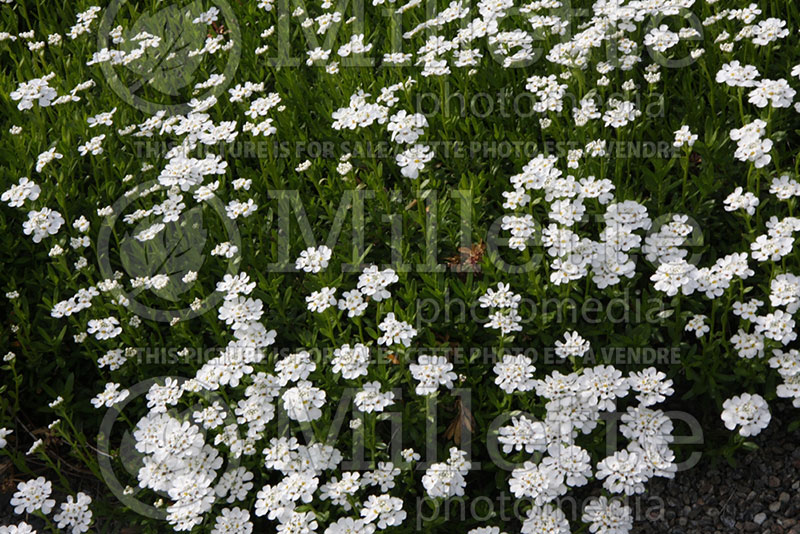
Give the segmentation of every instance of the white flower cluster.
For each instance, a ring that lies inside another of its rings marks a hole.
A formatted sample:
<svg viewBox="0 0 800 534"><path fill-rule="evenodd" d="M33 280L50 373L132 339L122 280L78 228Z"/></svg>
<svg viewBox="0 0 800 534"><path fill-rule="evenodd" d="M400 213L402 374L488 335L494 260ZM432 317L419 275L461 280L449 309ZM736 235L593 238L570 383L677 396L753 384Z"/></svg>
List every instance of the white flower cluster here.
<svg viewBox="0 0 800 534"><path fill-rule="evenodd" d="M642 197L624 198L611 180L629 171L607 165L623 140L637 139L645 106L633 96L643 78L651 90L663 77L658 63L647 64L646 50L667 57L700 33L663 24L645 29L645 21L668 19L695 1L595 2L592 18L572 31L572 22L558 14L559 1L541 0L518 6L511 0L480 0L474 9L457 0L435 13L412 13L422 2L372 1L396 16L408 12L417 25L402 35L415 52L383 54L383 64L416 66L422 78L447 76L454 69L466 69L468 83L482 83L477 68L491 59L508 67L527 67L540 53L533 40L556 43L546 52L547 68L525 80L542 138L560 138L554 127L564 116L575 124L566 137L581 142L558 155L536 154L503 187L501 229L509 234L508 247L526 256L530 246L543 246L547 261L542 268L544 281L565 291L581 279L604 291L636 277L636 253L651 263L638 281L677 301L699 292L709 299L728 298L737 319L725 344L755 369L766 360L782 380L775 393L800 407L800 357L794 316L800 308L800 278L788 266L800 220L791 215L800 184L775 151L785 136L771 120L794 106L800 67L763 79L757 67L731 59L716 72L716 82L738 96L740 127L729 132L737 160L745 162L757 181L738 186L721 202L726 212L744 211L748 231L755 215L775 205L761 197L762 178L788 214L748 233L749 249L716 256L712 265L700 267L687 249L698 225L677 213L659 226ZM244 266L210 282L223 299L207 319L226 326L228 342L183 383L170 378L153 384L146 394L147 413L136 422L133 437L142 461L136 476L139 488L157 493L172 528L181 532L208 526L213 534L250 534L255 527L251 512L282 534L317 532L325 520L325 534L366 533L401 526L407 518L399 466L379 459L369 472L343 471L343 452L318 439L344 380L354 385L352 431L378 423L392 404L409 401L398 394L403 379L420 396L441 394L474 378L447 357L421 353L406 367L394 360L373 364L371 350L406 352L418 341L419 310L402 310L391 298L400 277L394 269L365 266L354 288L341 293L327 267L338 262L328 246L302 250L294 265L311 285L304 299L331 341L332 361L316 360L318 337L301 335L306 348L272 352L278 333L265 325L284 311L271 308ZM532 399L545 408L543 421L517 414L498 432L503 451L538 454L512 471L509 485L515 496L533 503L519 531L569 533L569 521L556 502L570 490L599 479L608 495L591 499L580 515L590 532L623 534L632 528L633 512L618 496L641 494L648 479L675 475L671 419L655 406L673 393L672 382L654 366L625 374L611 365L584 366L593 345L572 328L554 343L554 354L574 365L569 375L543 366L525 354L504 353L488 372L504 405ZM252 225L263 183L222 155L244 132L255 138L277 136L285 108L279 80L240 83L227 90L228 100L220 106L215 95L236 81L210 68L208 77L194 84L187 112L156 112L142 122L111 128L131 113L92 109L73 148L44 139L31 163L44 185L71 170L77 153L83 166L109 157L117 137L167 143L154 186L134 185L122 194L137 206L134 212L114 214L106 198L69 223L61 213L36 204L42 188L24 176L0 196L12 209L32 205L21 228L35 242L74 229L50 248L50 258L77 254L76 270L88 267L90 216L122 218L137 246L157 246L168 229L182 226L182 216L215 200L229 182L238 197L224 200L226 220ZM90 280L57 295L73 295L51 306L51 317L65 318L90 309L85 330L74 334L75 343L112 343L93 354L106 385L90 402L98 410L121 405L132 397L116 374L138 351L119 342L143 322L131 314L121 288L160 291L178 283L207 283L193 270L176 277L162 273L94 280L90 268L79 273ZM322 108L342 136L378 124L385 126L401 176L414 180L435 170L432 134L440 120L397 106L417 81L409 80L352 94L345 108ZM730 58L736 44L763 48L790 35L786 20L765 17L756 3L743 8L714 7L702 25L726 24L714 39L703 39ZM57 528L86 533L93 519L88 495L68 496L57 511L50 482L41 477L20 483L11 501L15 513L50 513ZM108 31L115 48L96 50L85 64L137 70L174 43L144 31L134 34L119 26ZM96 85L90 78L59 97L51 73L9 85L17 110L55 116L53 106L81 100L78 94ZM477 299L489 315L484 327L499 330L504 342L523 329L526 304L507 282L498 282ZM430 498L464 497L471 463L466 453L452 446L447 460L430 464L420 482ZM337 49L318 46L307 52L306 64L332 76L384 44L358 29ZM766 400L746 392L723 403L722 422L745 437L758 434L771 420ZM235 49L216 7L187 14L203 35L189 59ZM630 397L619 426L625 446L604 458L591 458L589 440L602 429L600 418ZM713 135L694 122L668 128L668 143L682 151L687 177L694 145L714 144ZM299 7L292 14L303 28L324 36L332 28L355 23L326 0L316 16ZM693 306L675 318L698 344L719 339L719 321ZM61 34L36 37L34 30L0 37L42 63L44 46L61 44ZM368 166L347 151L326 179L364 185ZM102 9L91 5L65 34L73 40L88 32ZM241 243L214 243L211 254L237 266ZM283 414L311 434L295 437L271 423ZM311 183L322 163L308 159L293 168ZM257 481L260 470L233 466L229 459L249 459L274 472ZM275 25L261 31L256 55L268 51ZM767 274L769 283L744 285L755 273L750 258ZM342 518L316 507L316 497L349 514ZM149 163L122 178L124 185L154 169ZM273 17L274 0L259 0L260 16ZM223 392L229 407L203 396L209 390ZM595 61L598 51L616 50L615 61ZM187 415L178 415L183 401L201 403ZM469 534L502 534L499 527L480 527ZM421 458L409 448L401 453L408 464ZM617 82L624 92L603 100ZM42 452L43 440L36 440L28 453ZM32 526L20 522L15 532L32 532ZM0 428L0 449L10 432ZM9 134L19 136L24 128L13 125ZM212 513L219 499L230 505ZM6 298L21 298L13 285ZM596 233L589 220L603 221ZM374 321L366 309L374 301ZM485 39L491 58L480 47Z"/></svg>
<svg viewBox="0 0 800 534"><path fill-rule="evenodd" d="M744 393L743 395L730 398L723 403L722 419L728 429L733 430L739 427L738 433L742 436L746 437L755 435L761 432L761 430L767 426L771 418L766 401L760 395Z"/></svg>
<svg viewBox="0 0 800 534"><path fill-rule="evenodd" d="M41 78L35 78L27 82L20 83L16 90L10 93L10 98L14 101L19 101L16 107L20 110L32 109L34 102L43 107L48 107L58 97L57 93L53 88L49 86L49 82L55 77L55 73L51 73Z"/></svg>
<svg viewBox="0 0 800 534"><path fill-rule="evenodd" d="M41 476L40 477L19 483L10 501L16 514L28 514L39 512L46 515L50 515L56 503L54 499L49 498L52 492L52 483ZM87 494L80 492L76 496L68 495L65 501L59 505L59 511L53 514L52 518L58 529L67 529L74 534L81 534L88 531L92 521L93 514L89 507L93 500ZM8 534L36 534L31 526L24 522L8 527L0 527L0 531L8 532Z"/></svg>
<svg viewBox="0 0 800 534"><path fill-rule="evenodd" d="M28 212L28 218L23 224L23 231L25 235L32 235L33 243L39 243L44 238L58 233L65 220L60 212L44 207L39 210L32 210ZM0 198L3 202L7 202L9 206L17 208L22 207L26 200L34 201L40 196L41 188L27 177L19 178L18 184L12 185L10 189L6 190Z"/></svg>
<svg viewBox="0 0 800 534"><path fill-rule="evenodd" d="M800 353L795 349L784 351L776 348L773 352L773 356L769 361L769 365L773 368L777 369L784 383L777 386L776 392L778 397L792 399L794 406L800 408Z"/></svg>
<svg viewBox="0 0 800 534"><path fill-rule="evenodd" d="M434 498L440 497L445 498L456 496L462 496L465 494L466 482L465 478L471 466L471 462L465 459L466 453L455 447L451 447L449 451L450 455L449 459L445 462L437 463L432 464L426 471L422 479L422 483L429 497Z"/></svg>
<svg viewBox="0 0 800 534"><path fill-rule="evenodd" d="M398 90L411 88L412 80L403 83L399 83L382 89L376 103L366 101L371 95L362 91L351 95L348 107L336 110L332 115L333 120L332 127L336 130L347 129L352 130L369 126L376 122L380 124L388 123L387 127L392 142L398 145L412 145L396 155L395 160L399 166L402 175L415 180L434 156L429 146L416 142L424 133L424 128L428 126L427 118L419 113L410 114L402 109L389 117L390 109L399 101L395 94Z"/></svg>
<svg viewBox="0 0 800 534"><path fill-rule="evenodd" d="M637 202L629 201L609 204L603 217L607 226L601 233L599 242L586 237L580 237L573 229L587 213L586 202L608 204L613 198L613 187L608 180L597 181L592 175L579 181L570 175L564 177L556 166L557 157L538 155L525 166L522 173L510 178L515 191L505 193L507 200L503 207L518 210L532 205L530 191L540 191L545 202L550 202L548 226L542 229L542 243L553 260L551 264L550 281L557 285L572 282L588 275L590 267L593 273L592 281L600 288L618 284L622 278L632 278L635 266L629 255L631 250L640 246L641 238L635 231L640 229L649 230L651 223L646 208ZM510 231L509 247L525 251L538 226L531 214L519 215L515 214L503 217L502 228Z"/></svg>
<svg viewBox="0 0 800 534"><path fill-rule="evenodd" d="M500 428L499 439L505 453L524 449L528 454L537 451L545 454L539 462L527 461L512 472L509 487L517 498L531 499L534 505L523 525L523 532L538 532L537 528L559 514L551 504L567 492L568 488L584 486L592 476L602 480L607 491L628 496L644 492L644 482L655 476L673 477L677 467L668 445L673 441L671 421L662 411L648 407L663 400L672 393L671 382L653 368L623 378L622 372L611 366L601 365L568 375L555 371L545 378L534 381L537 395L546 399L546 417L543 422L533 421L526 416L512 417L512 425ZM589 434L596 428L602 412L615 410L617 402L628 396L630 391L637 392L638 405L630 406L622 416L621 433L629 442L626 448L600 460L593 471L589 452L577 444L580 434ZM624 510L604 498L591 501L584 510L584 520L591 523L614 525L631 525L630 509ZM610 517L601 515L602 510L614 511Z"/></svg>
<svg viewBox="0 0 800 534"><path fill-rule="evenodd" d="M734 156L741 161L749 161L753 163L756 168L761 168L769 164L771 160L770 152L773 145L772 140L763 138L766 132L766 122L757 118L752 122L745 125L741 128L731 130L730 135L730 139L737 142L737 147Z"/></svg>
<svg viewBox="0 0 800 534"><path fill-rule="evenodd" d="M521 319L518 313L518 308L521 297L510 290L508 285L500 282L496 291L489 287L486 293L478 299L482 308L489 308L492 312L484 326L488 328L500 330L501 334L505 335L515 331L519 331L523 328L520 323Z"/></svg>

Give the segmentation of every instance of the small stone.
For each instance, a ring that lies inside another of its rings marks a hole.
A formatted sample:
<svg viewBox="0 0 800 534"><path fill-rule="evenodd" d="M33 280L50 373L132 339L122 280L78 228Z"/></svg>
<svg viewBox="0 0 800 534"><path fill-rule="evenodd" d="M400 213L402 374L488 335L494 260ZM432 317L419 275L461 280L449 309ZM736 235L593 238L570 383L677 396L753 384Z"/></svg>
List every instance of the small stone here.
<svg viewBox="0 0 800 534"><path fill-rule="evenodd" d="M734 519L730 516L726 515L722 515L720 519L723 525L729 529L734 528L735 524L735 523Z"/></svg>
<svg viewBox="0 0 800 534"><path fill-rule="evenodd" d="M747 521L744 525L744 531L747 532L755 532L759 530L759 526L756 523Z"/></svg>
<svg viewBox="0 0 800 534"><path fill-rule="evenodd" d="M769 505L769 511L773 513L778 512L783 504L779 501L775 501Z"/></svg>
<svg viewBox="0 0 800 534"><path fill-rule="evenodd" d="M753 520L755 524L760 526L761 525L766 521L767 517L767 515L763 512L759 512L761 513L756 514Z"/></svg>
<svg viewBox="0 0 800 534"><path fill-rule="evenodd" d="M790 501L790 496L788 493L784 492L782 492L779 497L779 501L784 504Z"/></svg>
<svg viewBox="0 0 800 534"><path fill-rule="evenodd" d="M775 476L770 476L768 479L768 486L771 488L776 488L780 487L781 483L779 478Z"/></svg>

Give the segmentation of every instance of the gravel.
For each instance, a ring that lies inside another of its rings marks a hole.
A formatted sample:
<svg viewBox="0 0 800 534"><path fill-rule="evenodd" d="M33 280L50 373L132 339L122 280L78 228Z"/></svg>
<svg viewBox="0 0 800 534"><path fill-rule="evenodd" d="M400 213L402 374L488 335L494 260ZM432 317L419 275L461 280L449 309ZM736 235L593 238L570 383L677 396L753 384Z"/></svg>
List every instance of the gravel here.
<svg viewBox="0 0 800 534"><path fill-rule="evenodd" d="M633 532L637 534L705 534L753 533L762 534L800 534L800 431L786 433L789 423L800 418L800 411L790 405L772 402L773 418L768 428L752 440L759 445L759 449L749 452L738 450L735 456L737 467L733 467L723 460L714 467L710 461L703 461L689 471L678 473L675 479L653 479L648 484L648 499L659 499L663 504L659 512L637 520Z"/></svg>

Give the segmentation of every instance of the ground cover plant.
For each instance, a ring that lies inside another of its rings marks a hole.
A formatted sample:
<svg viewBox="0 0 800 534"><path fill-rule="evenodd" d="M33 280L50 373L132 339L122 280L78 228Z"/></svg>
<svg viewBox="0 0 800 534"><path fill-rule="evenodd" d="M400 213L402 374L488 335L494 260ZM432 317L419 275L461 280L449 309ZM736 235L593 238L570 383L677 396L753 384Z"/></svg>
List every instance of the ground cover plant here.
<svg viewBox="0 0 800 534"><path fill-rule="evenodd" d="M679 477L702 460L731 462L769 423L774 402L800 408L800 362L795 315L800 307L800 258L793 245L797 230L800 49L796 45L799 10L793 2L720 0L535 1L241 0L58 2L3 0L0 6L0 104L2 111L0 242L3 293L0 464L8 507L0 532L372 533L377 532L626 533L644 516L649 479Z"/></svg>

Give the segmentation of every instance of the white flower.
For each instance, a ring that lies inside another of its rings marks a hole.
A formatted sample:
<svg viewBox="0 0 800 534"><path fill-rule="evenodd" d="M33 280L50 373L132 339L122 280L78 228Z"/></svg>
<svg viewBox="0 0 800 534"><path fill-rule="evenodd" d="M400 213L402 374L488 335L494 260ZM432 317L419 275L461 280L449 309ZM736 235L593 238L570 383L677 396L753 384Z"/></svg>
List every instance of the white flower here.
<svg viewBox="0 0 800 534"><path fill-rule="evenodd" d="M428 395L436 392L439 385L443 385L449 389L453 389L453 382L457 377L456 373L452 371L453 367L444 356L436 356L420 355L417 363L409 365L409 369L414 379L418 381L415 391L419 395Z"/></svg>
<svg viewBox="0 0 800 534"><path fill-rule="evenodd" d="M727 211L734 211L738 209L743 209L751 216L755 214L756 208L760 202L758 198L753 193L749 192L743 193L743 187L737 187L724 201L724 209Z"/></svg>
<svg viewBox="0 0 800 534"><path fill-rule="evenodd" d="M225 208L227 217L235 221L239 216L246 218L253 214L259 207L254 202L252 197L245 202L241 202L237 200L234 200L228 203Z"/></svg>
<svg viewBox="0 0 800 534"><path fill-rule="evenodd" d="M742 66L739 61L735 60L727 64L723 64L721 68L716 75L716 81L719 83L724 83L730 86L743 87L751 87L755 84L755 80L759 77L759 73L755 66L749 65Z"/></svg>
<svg viewBox="0 0 800 534"><path fill-rule="evenodd" d="M629 506L625 506L620 499L609 499L604 496L591 499L584 509L581 519L583 522L590 523L590 532L600 534L626 534L633 528L633 517L632 510Z"/></svg>
<svg viewBox="0 0 800 534"><path fill-rule="evenodd" d="M406 322L397 320L393 312L390 312L378 326L382 334L377 341L379 345L384 345L389 346L397 344L401 344L406 347L409 347L413 339L417 334L417 330L412 327Z"/></svg>
<svg viewBox="0 0 800 534"><path fill-rule="evenodd" d="M401 450L401 455L406 462L412 462L421 460L421 455L416 452L411 448Z"/></svg>
<svg viewBox="0 0 800 534"><path fill-rule="evenodd" d="M331 249L324 245L317 248L309 248L301 252L295 263L295 268L306 272L317 273L326 268L332 255Z"/></svg>
<svg viewBox="0 0 800 534"><path fill-rule="evenodd" d="M678 130L674 132L675 138L673 145L674 147L679 148L685 145L689 147L692 147L698 138L698 135L691 133L688 126L684 125Z"/></svg>
<svg viewBox="0 0 800 534"><path fill-rule="evenodd" d="M504 355L502 361L495 363L493 370L496 375L495 382L500 388L508 394L518 391L529 391L533 389L535 383L533 379L533 374L536 369L532 363L531 359L523 355Z"/></svg>
<svg viewBox="0 0 800 534"><path fill-rule="evenodd" d="M15 525L12 525L0 527L0 534L37 534L37 531L34 530L32 526L27 523L23 521Z"/></svg>
<svg viewBox="0 0 800 534"><path fill-rule="evenodd" d="M627 439L638 442L642 446L646 448L658 445L671 443L673 439L671 434L673 427L671 420L661 410L654 410L641 406L631 406L623 416L620 431Z"/></svg>
<svg viewBox="0 0 800 534"><path fill-rule="evenodd" d="M336 306L337 302L335 296L336 288L324 287L322 289L312 292L313 293L306 298L307 306L309 311L320 313L332 306Z"/></svg>
<svg viewBox="0 0 800 534"><path fill-rule="evenodd" d="M773 178L770 186L769 192L781 200L787 200L796 196L800 196L800 183L793 179L787 174Z"/></svg>
<svg viewBox="0 0 800 534"><path fill-rule="evenodd" d="M590 343L581 337L578 333L573 331L565 333L565 342L557 341L555 343L555 351L558 356L562 358L581 357L590 349Z"/></svg>
<svg viewBox="0 0 800 534"><path fill-rule="evenodd" d="M358 377L367 375L367 369L370 362L370 356L368 347L362 344L358 343L351 348L349 344L346 344L341 347L334 350L334 357L331 362L333 372L340 373L344 379L354 379Z"/></svg>
<svg viewBox="0 0 800 534"><path fill-rule="evenodd" d="M412 147L397 155L396 160L397 164L401 167L401 174L407 178L415 179L419 176L419 172L425 169L425 164L432 160L433 154L429 146L417 144Z"/></svg>
<svg viewBox="0 0 800 534"><path fill-rule="evenodd" d="M653 28L644 36L644 45L650 47L659 52L664 52L679 43L679 35L669 30L668 26L662 24L657 28Z"/></svg>
<svg viewBox="0 0 800 534"><path fill-rule="evenodd" d="M214 527L209 534L251 534L253 531L253 524L250 520L250 511L239 508L225 508L221 510L221 515L217 516Z"/></svg>
<svg viewBox="0 0 800 534"><path fill-rule="evenodd" d="M654 274L650 278L651 281L656 282L654 286L656 290L664 292L669 296L675 296L679 291L684 295L691 295L697 287L697 270L695 266L688 263L682 259L677 259L672 261L661 263Z"/></svg>
<svg viewBox="0 0 800 534"><path fill-rule="evenodd" d="M628 379L631 388L639 394L635 397L643 406L650 406L664 401L666 397L675 392L672 387L672 380L665 380L666 374L657 370L653 366L640 372L635 372L631 373Z"/></svg>
<svg viewBox="0 0 800 534"><path fill-rule="evenodd" d="M0 428L0 450L4 449L7 445L7 442L6 437L13 433L13 430L5 428Z"/></svg>
<svg viewBox="0 0 800 534"><path fill-rule="evenodd" d="M106 318L89 320L87 330L88 334L93 335L97 340L111 339L116 337L122 333L122 329L119 325L119 320L115 317L111 316Z"/></svg>
<svg viewBox="0 0 800 534"><path fill-rule="evenodd" d="M763 317L758 317L756 321L756 325L755 329L757 333L762 334L766 337L780 342L785 345L796 339L798 334L795 331L795 322L791 315L781 310L776 310L772 313L770 313Z"/></svg>
<svg viewBox="0 0 800 534"><path fill-rule="evenodd" d="M37 158L36 171L40 173L47 164L55 159L59 159L63 158L63 154L61 154L55 151L55 147L39 154Z"/></svg>
<svg viewBox="0 0 800 534"><path fill-rule="evenodd" d="M402 509L403 503L402 499L385 494L377 496L371 494L368 499L363 505L361 511L361 515L368 523L377 522L378 529L384 529L391 526L398 526L405 520L407 513Z"/></svg>
<svg viewBox="0 0 800 534"><path fill-rule="evenodd" d="M317 368L316 364L311 357L310 353L306 351L300 351L300 352L289 354L275 363L275 371L277 375L277 380L281 387L285 386L290 382L298 382L307 379L310 374Z"/></svg>
<svg viewBox="0 0 800 534"><path fill-rule="evenodd" d="M222 256L229 259L234 258L238 253L238 247L234 245L229 242L218 243L211 252L211 255L216 256Z"/></svg>
<svg viewBox="0 0 800 534"><path fill-rule="evenodd" d="M377 381L364 383L361 391L358 391L355 395L354 403L359 411L368 413L375 412L382 412L385 408L393 403L395 396L393 392L381 392L381 383Z"/></svg>
<svg viewBox="0 0 800 534"><path fill-rule="evenodd" d="M46 207L38 211L29 211L28 218L23 224L23 231L25 235L29 235L33 234L32 239L35 243L39 243L45 236L57 234L59 230L65 221L59 212L50 209Z"/></svg>
<svg viewBox="0 0 800 534"><path fill-rule="evenodd" d="M789 30L785 28L786 21L776 18L769 18L759 22L752 30L752 42L757 45L762 46L769 44L771 42L784 38L789 34Z"/></svg>
<svg viewBox="0 0 800 534"><path fill-rule="evenodd" d="M644 492L644 483L649 478L647 474L644 459L640 454L623 450L614 453L597 464L597 470L596 477L600 480L604 480L603 487L613 493L623 493L629 496Z"/></svg>
<svg viewBox="0 0 800 534"><path fill-rule="evenodd" d="M500 329L501 334L505 335L515 331L521 331L522 327L520 323L521 318L518 313L517 310L512 308L507 310L500 310L490 314L487 321L484 325L485 328Z"/></svg>
<svg viewBox="0 0 800 534"><path fill-rule="evenodd" d="M428 126L427 119L421 113L408 114L404 109L391 116L387 129L391 134L391 140L399 144L409 143L407 144L415 143L419 137L423 132L423 128Z"/></svg>
<svg viewBox="0 0 800 534"><path fill-rule="evenodd" d="M254 322L259 320L263 314L263 304L261 300L239 296L229 299L225 299L218 313L218 318L223 321L233 329L236 330L248 327L250 323Z"/></svg>
<svg viewBox="0 0 800 534"><path fill-rule="evenodd" d="M343 311L346 310L349 318L357 317L363 315L368 305L368 304L364 299L362 294L359 290L356 289L344 292L342 295L344 298L338 300L338 308Z"/></svg>
<svg viewBox="0 0 800 534"><path fill-rule="evenodd" d="M733 430L740 425L739 434L745 437L757 435L769 424L771 417L766 401L760 395L745 393L740 396L735 396L726 400L723 404L723 411L721 417L726 426L729 430Z"/></svg>
<svg viewBox="0 0 800 534"><path fill-rule="evenodd" d="M98 155L103 153L102 143L106 136L105 134L101 134L100 136L96 136L92 138L86 143L78 147L79 153L83 156L90 152L93 155Z"/></svg>
<svg viewBox="0 0 800 534"><path fill-rule="evenodd" d="M706 319L707 321L707 316L701 314L697 314L692 316L685 326L685 331L689 331L694 332L697 338L701 337L706 333L710 331L709 326L705 324Z"/></svg>
<svg viewBox="0 0 800 534"><path fill-rule="evenodd" d="M564 480L564 475L552 466L526 461L523 466L515 468L509 481L510 490L517 499L529 498L538 506L551 502L559 496L564 494L567 490Z"/></svg>
<svg viewBox="0 0 800 534"><path fill-rule="evenodd" d="M55 504L55 500L48 498L52 491L52 483L41 476L40 477L19 483L16 491L11 498L10 503L14 508L15 514L32 513L38 510L45 514L50 513Z"/></svg>
<svg viewBox="0 0 800 534"><path fill-rule="evenodd" d="M790 378L800 376L800 353L797 349L792 349L787 352L785 352L779 349L775 349L772 351L774 356L769 361L770 367L778 369L779 374L785 378Z"/></svg>
<svg viewBox="0 0 800 534"><path fill-rule="evenodd" d="M463 496L465 492L466 482L465 477L471 467L471 463L463 458L467 454L454 447L450 447L450 457L447 462L435 463L430 466L422 478L423 485L428 495L432 498L440 497L445 498L456 496Z"/></svg>
<svg viewBox="0 0 800 534"><path fill-rule="evenodd" d="M509 285L499 282L496 291L491 288L487 288L486 293L479 298L479 303L482 308L517 308L522 297L509 290Z"/></svg>
<svg viewBox="0 0 800 534"><path fill-rule="evenodd" d="M543 533L554 534L570 534L569 520L561 509L550 504L542 506L535 505L527 512L527 516L522 525L521 534L539 534Z"/></svg>
<svg viewBox="0 0 800 534"><path fill-rule="evenodd" d="M748 161L753 162L756 168L761 168L770 163L771 157L769 153L772 149L773 144L771 140L761 138L766 132L766 122L760 119L755 119L754 121L745 125L741 128L731 130L729 135L732 140L737 141L737 149L733 155L741 161Z"/></svg>
<svg viewBox="0 0 800 534"><path fill-rule="evenodd" d="M104 406L108 408L124 400L129 396L129 392L127 389L119 390L121 384L113 383L107 383L105 386L105 390L92 399L91 402L94 407L98 409Z"/></svg>
<svg viewBox="0 0 800 534"><path fill-rule="evenodd" d="M565 484L570 487L578 487L588 484L588 478L592 476L591 460L588 452L577 445L566 445L558 443L553 443L547 447L547 455L542 460L542 465L549 466L564 477Z"/></svg>
<svg viewBox="0 0 800 534"><path fill-rule="evenodd" d="M347 511L353 508L348 499L348 497L355 494L361 487L359 479L361 475L357 472L346 472L342 474L341 481L336 477L332 477L328 483L324 484L320 487L320 498L323 500L331 500L332 504L341 506ZM383 461L379 465L386 465ZM353 421L361 421L361 419L356 419ZM397 470L398 475L400 470Z"/></svg>
<svg viewBox="0 0 800 534"><path fill-rule="evenodd" d="M11 92L9 96L14 101L20 101L17 105L19 110L32 109L34 101L43 107L48 107L57 96L57 92L49 86L49 82L56 74L50 73L42 78L34 78L27 82L23 82L19 84L16 90Z"/></svg>
<svg viewBox="0 0 800 534"><path fill-rule="evenodd" d="M60 505L61 511L53 516L58 528L63 529L69 527L72 534L80 534L88 531L92 518L92 511L88 508L93 500L88 496L80 491L75 498L68 496L66 501Z"/></svg>
<svg viewBox="0 0 800 534"><path fill-rule="evenodd" d="M366 523L361 519L355 519L347 517L339 519L335 522L329 525L324 532L324 534L373 534L375 531L375 525L370 523Z"/></svg>
<svg viewBox="0 0 800 534"><path fill-rule="evenodd" d="M364 473L360 487L379 486L381 492L386 492L395 487L395 479L401 472L399 468L395 467L392 462L378 462L378 468L372 471Z"/></svg>
<svg viewBox="0 0 800 534"><path fill-rule="evenodd" d="M90 128L96 127L100 125L111 126L113 125L113 116L117 109L115 106L111 111L107 112L103 112L91 117L86 118Z"/></svg>
<svg viewBox="0 0 800 534"><path fill-rule="evenodd" d="M797 91L790 87L785 79L773 80L763 79L758 81L748 95L748 101L760 109L770 105L775 108L783 108L790 107Z"/></svg>
<svg viewBox="0 0 800 534"><path fill-rule="evenodd" d="M7 203L11 207L18 207L22 206L25 200L35 200L40 196L41 188L26 177L19 178L18 184L13 185L0 196L0 200Z"/></svg>
<svg viewBox="0 0 800 534"><path fill-rule="evenodd" d="M537 421L532 421L523 415L518 417L512 417L512 425L505 426L500 428L498 440L503 446L503 451L508 454L513 450L517 451L524 450L528 453L546 450L547 445L545 424Z"/></svg>
<svg viewBox="0 0 800 534"><path fill-rule="evenodd" d="M318 419L322 414L321 408L325 403L326 395L325 391L315 387L308 381L303 380L297 383L295 387L289 389L282 395L283 405L290 418L298 422L311 421Z"/></svg>
<svg viewBox="0 0 800 534"><path fill-rule="evenodd" d="M399 278L393 269L389 268L380 271L377 266L371 265L366 267L360 276L357 285L358 290L363 294L378 302L390 298L391 294L387 289L389 285L397 282Z"/></svg>

